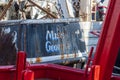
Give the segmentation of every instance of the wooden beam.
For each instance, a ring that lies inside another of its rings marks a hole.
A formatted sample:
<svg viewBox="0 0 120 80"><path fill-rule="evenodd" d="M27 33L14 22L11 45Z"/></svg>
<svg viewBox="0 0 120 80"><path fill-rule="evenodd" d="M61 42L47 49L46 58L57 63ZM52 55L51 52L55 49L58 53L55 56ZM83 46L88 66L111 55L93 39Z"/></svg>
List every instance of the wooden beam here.
<svg viewBox="0 0 120 80"><path fill-rule="evenodd" d="M28 0L28 1L43 11L49 15L54 18L59 18L57 16L53 14L48 11L46 10L48 9L45 9L40 6L34 2L30 0Z"/></svg>
<svg viewBox="0 0 120 80"><path fill-rule="evenodd" d="M6 7L5 8L0 16L0 20L4 17L8 9L11 5L13 1L14 0L10 0Z"/></svg>

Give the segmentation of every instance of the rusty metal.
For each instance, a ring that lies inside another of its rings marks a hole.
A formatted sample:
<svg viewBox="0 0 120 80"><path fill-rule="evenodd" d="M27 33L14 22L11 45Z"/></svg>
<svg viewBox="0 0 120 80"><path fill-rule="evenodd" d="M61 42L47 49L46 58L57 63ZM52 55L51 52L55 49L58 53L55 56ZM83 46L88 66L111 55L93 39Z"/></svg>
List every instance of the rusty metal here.
<svg viewBox="0 0 120 80"><path fill-rule="evenodd" d="M54 18L59 18L57 16L47 11L47 9L43 8L34 2L30 0L28 0L29 2L33 4L40 9L49 15Z"/></svg>
<svg viewBox="0 0 120 80"><path fill-rule="evenodd" d="M39 56L37 59L36 57L36 62L41 62L42 60Z"/></svg>
<svg viewBox="0 0 120 80"><path fill-rule="evenodd" d="M17 46L19 51L22 50L26 51L28 56L27 60L31 63L37 63L36 60L36 58L41 57L41 60L37 60L37 61L46 62L55 62L56 59L57 61L57 63L62 63L66 58L69 62L73 60L70 58L74 58L76 59L72 59L76 61L83 56L83 57L88 55L82 54L84 55L80 55L83 53L78 53L76 49L79 49L79 52L81 48L77 46L79 46L79 44L74 46L77 48L73 51L72 52L73 45L71 44L75 43L76 44L76 40L72 40L70 36L71 32L73 33L77 30L80 29L79 23L79 19L44 19L42 20L19 20L5 21L1 21L0 24L1 27L10 27L11 31L15 31L14 30L18 33L17 36L17 42L16 40ZM50 39L50 36L54 37L50 40L47 40L49 41L53 44L51 45L48 44L47 47L46 46L46 32L49 31L49 39ZM74 39L78 39L79 38L74 35ZM46 48L48 48L49 48L49 50L48 52ZM51 32L52 30L53 32L53 33ZM56 39L57 37L57 41ZM81 43L83 44L85 43ZM85 45L81 45L83 46ZM56 24L57 23L59 24ZM54 39L56 40L53 40ZM54 49L55 48L57 49ZM76 54L73 54L74 53Z"/></svg>
<svg viewBox="0 0 120 80"><path fill-rule="evenodd" d="M0 20L4 17L8 9L11 5L11 4L13 1L14 0L10 0L8 4L5 8L0 16Z"/></svg>
<svg viewBox="0 0 120 80"><path fill-rule="evenodd" d="M120 31L120 8L120 0L110 0L110 3L107 16L106 17L105 22L103 24L102 34L101 34L96 51L95 58L94 58L90 72L85 76L84 77L85 71L85 70L74 69L70 67L67 67L54 64L32 64L28 67L27 68L34 72L35 72L35 74L34 79L37 80L45 78L49 78L53 80L120 80L120 76L116 76L112 75L112 72L118 52L119 52L120 44L120 35L119 37ZM3 80L10 80L12 73L13 77L14 78L14 77L18 80L23 80L22 71L24 71L25 61L24 55L20 55L22 56L18 58L17 71L16 68L11 69L9 66L4 67L0 67L0 79ZM90 52L90 56L92 55L93 47ZM17 74L17 79L15 74L16 73L19 73L19 77L18 74ZM11 80L16 80L14 79L12 79ZM26 76L27 78L29 77L27 76ZM33 76L29 76L31 77ZM30 78L32 79L34 78Z"/></svg>
<svg viewBox="0 0 120 80"><path fill-rule="evenodd" d="M64 59L64 53L63 50L64 52L63 48L63 44L60 44L61 54L61 59Z"/></svg>

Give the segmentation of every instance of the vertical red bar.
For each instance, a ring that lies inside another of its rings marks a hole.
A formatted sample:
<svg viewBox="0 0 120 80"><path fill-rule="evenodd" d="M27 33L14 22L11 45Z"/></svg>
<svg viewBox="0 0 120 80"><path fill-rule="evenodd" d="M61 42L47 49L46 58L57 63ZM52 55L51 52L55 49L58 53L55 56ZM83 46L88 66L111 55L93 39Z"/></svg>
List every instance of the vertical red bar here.
<svg viewBox="0 0 120 80"><path fill-rule="evenodd" d="M88 80L100 80L100 65L93 65L91 68L90 74Z"/></svg>
<svg viewBox="0 0 120 80"><path fill-rule="evenodd" d="M99 79L100 77L100 66L98 65L95 66L94 75L94 80L101 80Z"/></svg>
<svg viewBox="0 0 120 80"><path fill-rule="evenodd" d="M94 58L93 65L100 65L100 80L110 80L111 78L112 73L113 69L113 67L115 63L118 53L120 46L120 42L119 44L120 39L120 35L119 37L120 31L120 0L111 0L108 2L110 2L106 17L104 22L103 23L102 29L101 33L102 32L100 36L100 39L99 39L95 54Z"/></svg>
<svg viewBox="0 0 120 80"><path fill-rule="evenodd" d="M24 80L34 80L34 72L30 70L26 70L24 73Z"/></svg>
<svg viewBox="0 0 120 80"><path fill-rule="evenodd" d="M22 51L21 51L19 52L18 52L17 56L17 60L16 73L16 80L22 80L23 78L23 70L25 70L26 62L26 53Z"/></svg>
<svg viewBox="0 0 120 80"><path fill-rule="evenodd" d="M85 76L87 76L88 70L88 69L90 66L89 67L91 60L92 62L92 55L94 48L95 47L91 47L91 48L88 59L87 64L85 70Z"/></svg>

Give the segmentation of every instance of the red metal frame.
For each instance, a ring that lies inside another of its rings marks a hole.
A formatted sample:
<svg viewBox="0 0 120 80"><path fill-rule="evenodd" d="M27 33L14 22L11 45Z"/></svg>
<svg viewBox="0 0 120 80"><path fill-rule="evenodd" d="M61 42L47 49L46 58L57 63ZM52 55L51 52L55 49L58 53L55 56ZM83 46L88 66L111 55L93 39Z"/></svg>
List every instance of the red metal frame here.
<svg viewBox="0 0 120 80"><path fill-rule="evenodd" d="M119 33L120 35L120 0L110 0L109 8L107 14L106 18L103 24L102 32L100 37L96 51L95 58L93 64L96 65L100 65L101 68L100 73L100 80L110 80L113 69L113 67L115 63L118 52L118 50L120 46L120 41L119 43L120 38Z"/></svg>
<svg viewBox="0 0 120 80"><path fill-rule="evenodd" d="M26 65L26 53L22 51L21 51L18 53L17 60L16 73L16 80L22 80L23 74L22 73L24 72Z"/></svg>
<svg viewBox="0 0 120 80"><path fill-rule="evenodd" d="M115 63L118 52L118 50L120 47L120 35L119 37L120 31L120 22L119 24L120 18L120 0L110 0L109 8L107 14L106 18L103 24L102 33L101 33L99 41L97 47L95 57L92 64L91 69L89 73L87 73L88 69L86 67L86 71L84 70L69 68L71 67L62 66L54 64L36 64L26 65L25 57L26 57L25 53L24 52L20 52L18 53L17 66L1 66L0 69L0 80L34 80L44 78L49 78L53 80L120 80L120 77L116 76L112 76L113 67ZM92 48L90 53L91 55L92 53ZM88 64L90 63L89 61Z"/></svg>

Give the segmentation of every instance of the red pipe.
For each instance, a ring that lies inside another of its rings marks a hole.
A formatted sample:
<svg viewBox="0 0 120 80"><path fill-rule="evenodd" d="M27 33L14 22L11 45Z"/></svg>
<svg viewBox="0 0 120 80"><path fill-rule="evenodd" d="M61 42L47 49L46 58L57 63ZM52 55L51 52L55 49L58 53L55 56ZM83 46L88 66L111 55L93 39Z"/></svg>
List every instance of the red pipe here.
<svg viewBox="0 0 120 80"><path fill-rule="evenodd" d="M88 60L85 71L85 75L87 76L89 65L92 60L91 56L92 58L92 52L93 54L94 47L91 47L91 49L89 55Z"/></svg>
<svg viewBox="0 0 120 80"><path fill-rule="evenodd" d="M26 64L26 53L22 51L20 51L19 53L18 51L17 57L17 61L16 74L16 80L23 80L23 70L25 70Z"/></svg>

